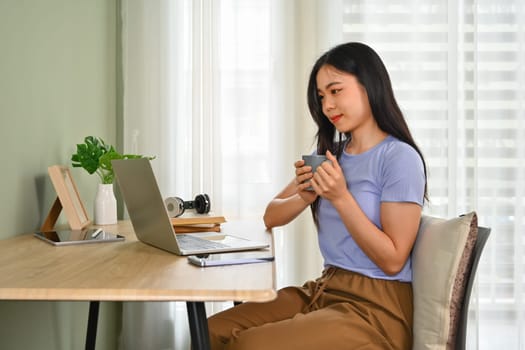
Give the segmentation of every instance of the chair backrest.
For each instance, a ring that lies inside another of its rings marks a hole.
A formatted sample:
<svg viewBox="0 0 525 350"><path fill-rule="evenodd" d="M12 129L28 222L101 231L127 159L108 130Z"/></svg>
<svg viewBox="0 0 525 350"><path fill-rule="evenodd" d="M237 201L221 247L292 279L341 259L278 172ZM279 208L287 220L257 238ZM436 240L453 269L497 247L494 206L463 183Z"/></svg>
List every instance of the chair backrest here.
<svg viewBox="0 0 525 350"><path fill-rule="evenodd" d="M468 305L479 260L491 229L477 226L477 213L472 212L456 218L446 219L427 216L422 217L416 242L412 254L414 306L414 350L427 350L464 349L466 341L466 329L468 318Z"/></svg>
<svg viewBox="0 0 525 350"><path fill-rule="evenodd" d="M491 230L490 228L478 226L478 235L473 250L472 265L468 277L468 281L465 289L460 319L457 332L456 343L456 350L462 350L466 348L466 342L467 328L469 305L470 298L476 274L477 268L482 252L489 237Z"/></svg>

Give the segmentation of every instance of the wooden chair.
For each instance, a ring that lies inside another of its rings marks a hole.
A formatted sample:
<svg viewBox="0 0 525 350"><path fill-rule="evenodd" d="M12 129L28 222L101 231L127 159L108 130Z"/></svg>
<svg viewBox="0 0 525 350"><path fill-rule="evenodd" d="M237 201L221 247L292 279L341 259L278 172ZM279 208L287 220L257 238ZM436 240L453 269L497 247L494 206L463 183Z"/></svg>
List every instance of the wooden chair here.
<svg viewBox="0 0 525 350"><path fill-rule="evenodd" d="M414 340L413 349L422 350L431 349L464 350L466 345L466 339L469 303L478 265L482 252L491 230L485 227L478 227L476 213L472 212L460 217L447 220L423 215L415 246L412 254L414 303Z"/></svg>
<svg viewBox="0 0 525 350"><path fill-rule="evenodd" d="M482 252L489 237L491 230L490 228L478 226L478 236L474 248L472 265L468 275L468 281L464 293L464 297L461 311L461 315L458 327L456 339L456 350L462 350L466 349L466 343L467 329L469 305L472 289L476 274L477 268Z"/></svg>

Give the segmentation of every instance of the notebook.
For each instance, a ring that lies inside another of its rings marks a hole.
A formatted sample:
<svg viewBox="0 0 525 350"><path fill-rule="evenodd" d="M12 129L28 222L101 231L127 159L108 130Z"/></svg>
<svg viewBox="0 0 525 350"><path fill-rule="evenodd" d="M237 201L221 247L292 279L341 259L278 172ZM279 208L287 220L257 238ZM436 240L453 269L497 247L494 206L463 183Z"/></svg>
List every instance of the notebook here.
<svg viewBox="0 0 525 350"><path fill-rule="evenodd" d="M145 158L136 159L112 160L113 169L124 201L137 238L142 242L178 255L203 255L213 253L261 249L268 247L269 243L248 240L223 232L202 232L182 234L176 234L173 227L163 200L149 160Z"/></svg>

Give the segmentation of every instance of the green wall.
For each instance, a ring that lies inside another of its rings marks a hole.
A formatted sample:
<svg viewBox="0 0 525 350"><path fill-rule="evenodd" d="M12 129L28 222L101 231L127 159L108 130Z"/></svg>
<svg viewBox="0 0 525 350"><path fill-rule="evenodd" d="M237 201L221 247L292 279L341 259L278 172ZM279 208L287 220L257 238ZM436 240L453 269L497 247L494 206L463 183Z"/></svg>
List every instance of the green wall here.
<svg viewBox="0 0 525 350"><path fill-rule="evenodd" d="M2 161L0 176L0 239L34 231L41 225L54 199L55 193L47 174L47 166L55 164L68 165L71 154L86 135L100 136L110 143L116 144L119 133L120 114L119 25L119 0L0 0L0 142ZM0 349L82 349L85 338L88 302L24 302L0 301ZM101 303L97 349L116 349L121 320L120 303ZM98 179L75 167L71 172L91 218L93 214L92 205Z"/></svg>

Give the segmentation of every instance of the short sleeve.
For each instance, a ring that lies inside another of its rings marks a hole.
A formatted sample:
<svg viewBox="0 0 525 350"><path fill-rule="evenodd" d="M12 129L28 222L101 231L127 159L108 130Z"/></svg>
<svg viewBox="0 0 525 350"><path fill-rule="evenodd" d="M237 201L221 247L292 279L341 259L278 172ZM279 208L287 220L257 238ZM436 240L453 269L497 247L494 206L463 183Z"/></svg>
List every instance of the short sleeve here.
<svg viewBox="0 0 525 350"><path fill-rule="evenodd" d="M381 198L381 202L411 202L416 203L422 206L424 201L424 194L426 181L423 162L420 156L414 148L407 144L402 142L393 142L386 151L382 171L381 171L383 188Z"/></svg>

